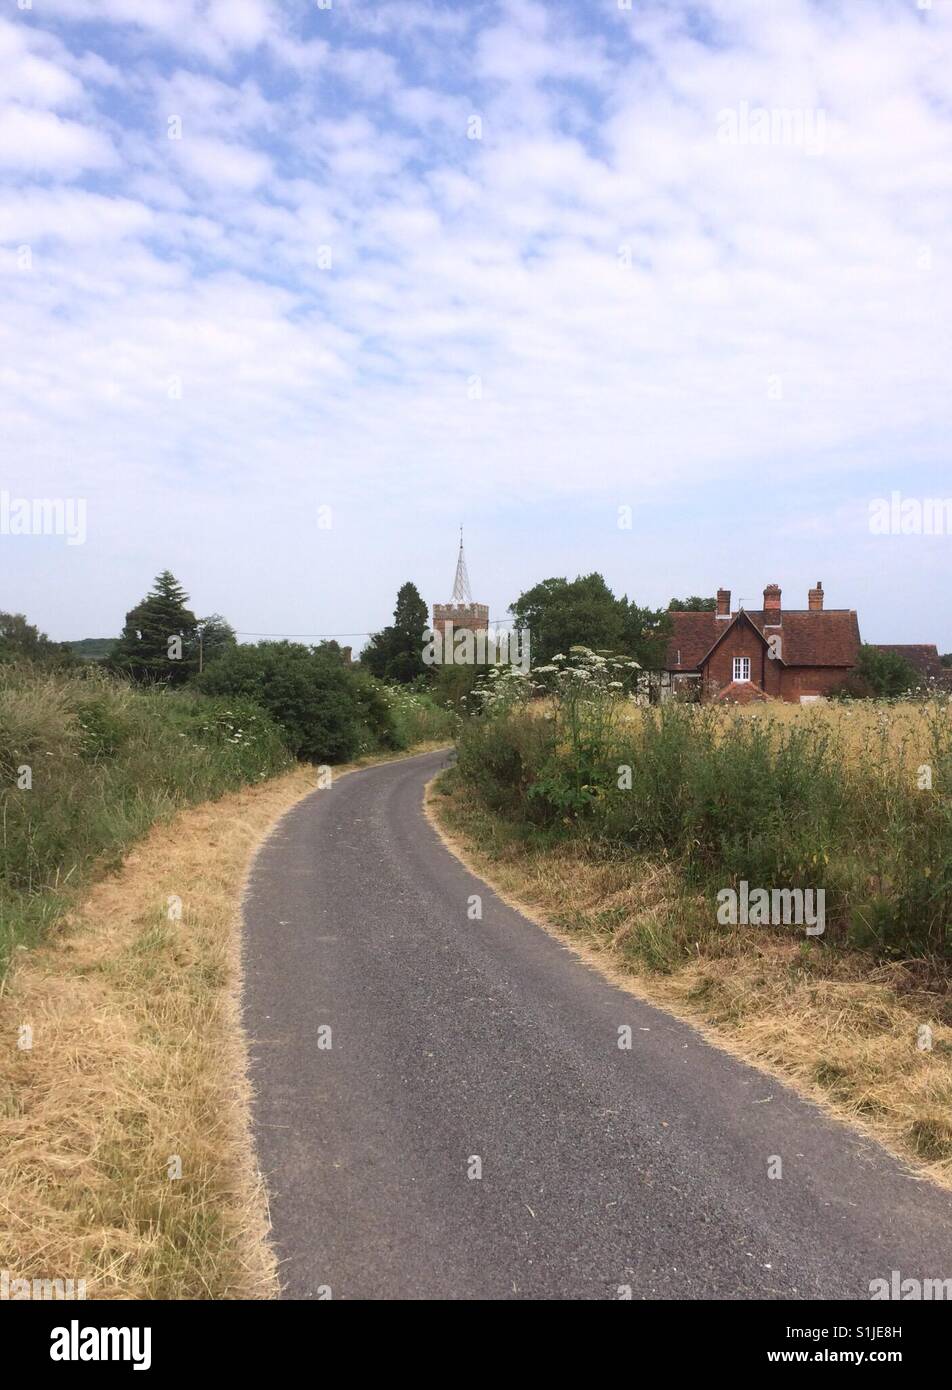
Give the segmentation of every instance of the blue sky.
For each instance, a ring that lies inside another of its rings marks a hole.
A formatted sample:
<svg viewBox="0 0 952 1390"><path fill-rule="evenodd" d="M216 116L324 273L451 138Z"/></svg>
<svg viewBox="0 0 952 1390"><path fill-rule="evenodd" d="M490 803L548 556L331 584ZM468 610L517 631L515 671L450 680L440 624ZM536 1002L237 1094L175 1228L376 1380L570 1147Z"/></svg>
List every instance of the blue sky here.
<svg viewBox="0 0 952 1390"><path fill-rule="evenodd" d="M55 638L113 634L161 567L176 572L200 613L222 611L242 633L361 633L387 622L398 584L412 577L430 603L450 597L458 524L464 522L474 594L500 616L519 591L546 576L601 570L615 589L649 605L723 585L752 600L773 580L796 607L819 577L831 606L856 607L867 639L952 643L952 536L871 536L869 503L894 491L919 499L951 496L952 2L905 0L716 0L690 7L647 0L449 5L258 0L35 0L0 16L0 445L0 485L13 496L87 499L87 542L71 547L57 536L0 536L3 609L22 610ZM761 144L740 124L743 112L788 113ZM621 506L632 507L632 529L618 529Z"/></svg>

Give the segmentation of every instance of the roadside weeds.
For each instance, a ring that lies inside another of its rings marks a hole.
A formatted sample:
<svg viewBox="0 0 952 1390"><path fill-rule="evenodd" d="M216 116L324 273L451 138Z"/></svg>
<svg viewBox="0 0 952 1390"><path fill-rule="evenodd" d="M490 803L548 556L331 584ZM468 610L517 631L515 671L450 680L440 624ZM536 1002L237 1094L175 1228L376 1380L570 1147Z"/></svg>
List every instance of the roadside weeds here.
<svg viewBox="0 0 952 1390"><path fill-rule="evenodd" d="M283 815L318 786L317 769L300 765L284 774L185 811L156 826L127 854L119 871L97 882L76 910L62 919L43 946L19 951L0 993L0 1265L14 1279L84 1279L90 1299L270 1298L277 1295L279 1281L269 1242L267 1203L251 1140L247 1049L240 1025L241 899L253 856ZM334 781L347 772L388 758L333 769Z"/></svg>
<svg viewBox="0 0 952 1390"><path fill-rule="evenodd" d="M833 1115L874 1138L921 1175L952 1189L952 996L927 977L920 962L873 963L860 951L832 951L772 928L698 928L698 915L667 866L627 861L597 862L572 843L533 847L464 792L444 772L427 785L425 811L447 848L512 906L574 950L583 961L617 985L693 1024L712 1044L777 1077ZM921 1026L930 1028L930 1050L918 1050Z"/></svg>

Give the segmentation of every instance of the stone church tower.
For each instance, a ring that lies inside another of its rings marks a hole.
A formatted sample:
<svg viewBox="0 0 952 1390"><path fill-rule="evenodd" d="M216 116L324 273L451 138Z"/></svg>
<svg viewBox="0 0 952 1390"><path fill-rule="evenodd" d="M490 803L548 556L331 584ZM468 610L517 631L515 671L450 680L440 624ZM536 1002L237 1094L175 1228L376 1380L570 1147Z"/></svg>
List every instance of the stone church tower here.
<svg viewBox="0 0 952 1390"><path fill-rule="evenodd" d="M462 531L461 527L459 550L452 599L448 604L434 604L432 628L445 635L447 625L451 623L454 632L464 629L474 632L489 629L489 610L488 605L473 602L463 548Z"/></svg>

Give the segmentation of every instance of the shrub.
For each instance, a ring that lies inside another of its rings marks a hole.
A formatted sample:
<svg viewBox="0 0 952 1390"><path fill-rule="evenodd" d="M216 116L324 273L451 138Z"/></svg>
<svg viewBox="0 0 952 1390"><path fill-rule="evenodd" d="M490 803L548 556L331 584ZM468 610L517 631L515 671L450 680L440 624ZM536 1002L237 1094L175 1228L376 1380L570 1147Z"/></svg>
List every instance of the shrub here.
<svg viewBox="0 0 952 1390"><path fill-rule="evenodd" d="M388 704L396 740L395 747L408 748L420 743L452 740L458 725L458 715L437 697L420 688L409 688L402 686L376 686Z"/></svg>
<svg viewBox="0 0 952 1390"><path fill-rule="evenodd" d="M0 669L0 973L14 944L35 939L64 908L67 890L83 882L95 866L117 862L130 844L157 819L288 767L292 759L279 729L259 707L247 701L210 699L192 690L135 689L88 666L62 675L21 664ZM18 786L20 768L28 768L31 786Z"/></svg>
<svg viewBox="0 0 952 1390"><path fill-rule="evenodd" d="M387 686L365 675L358 674L353 680L359 718L362 728L361 745L393 750L405 748L411 740L407 739L399 718L395 702L391 699Z"/></svg>
<svg viewBox="0 0 952 1390"><path fill-rule="evenodd" d="M926 683L920 673L899 653L880 649L864 643L860 648L856 664L844 681L842 694L848 698L881 698L896 697L916 691Z"/></svg>
<svg viewBox="0 0 952 1390"><path fill-rule="evenodd" d="M574 662L534 671L522 685L523 699L491 690L464 722L459 738L458 775L485 806L529 834L537 826L583 841L601 855L645 855L676 864L687 887L709 896L744 879L753 886L825 889L827 942L847 939L888 956L952 954L952 722L949 702L937 699L920 703L913 766L908 766L906 743L896 747L889 704L871 708L868 737L859 752L845 744L847 723L834 724L819 712L800 712L790 721L769 712L732 711L675 703L636 709L593 653L576 652ZM921 791L912 769L927 756L931 790ZM532 705L525 698L545 685L545 699Z"/></svg>
<svg viewBox="0 0 952 1390"><path fill-rule="evenodd" d="M198 687L207 694L250 698L267 711L284 732L295 755L318 763L346 761L372 744L379 731L367 726L376 716L363 678L343 665L332 653L285 641L238 646L224 653L198 680Z"/></svg>

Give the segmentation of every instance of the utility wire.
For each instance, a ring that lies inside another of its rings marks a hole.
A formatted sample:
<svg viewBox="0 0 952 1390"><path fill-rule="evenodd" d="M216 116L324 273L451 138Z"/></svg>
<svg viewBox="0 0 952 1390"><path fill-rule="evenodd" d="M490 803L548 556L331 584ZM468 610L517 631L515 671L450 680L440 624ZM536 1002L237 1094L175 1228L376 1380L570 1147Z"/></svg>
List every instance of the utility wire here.
<svg viewBox="0 0 952 1390"><path fill-rule="evenodd" d="M310 638L333 639L344 637L373 636L379 630L359 632L355 631L332 633L277 633L255 632L243 630L235 630L237 635L264 637L299 638ZM493 618L487 620L490 626L510 626L515 622L514 618L501 619Z"/></svg>

